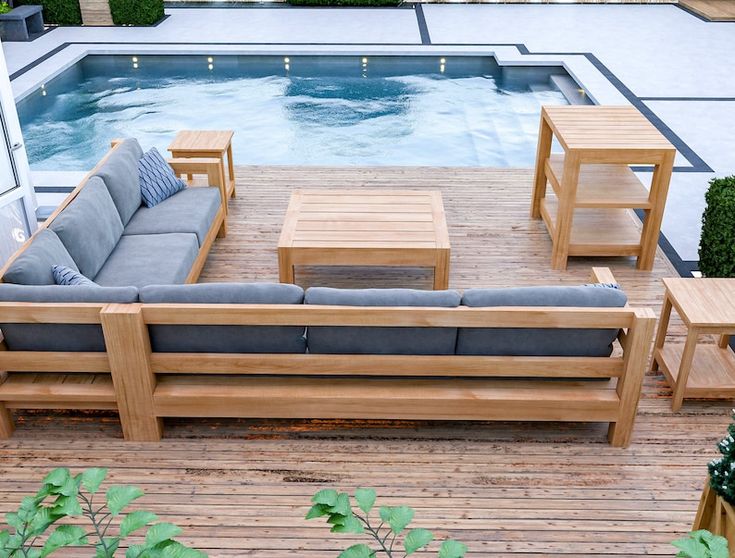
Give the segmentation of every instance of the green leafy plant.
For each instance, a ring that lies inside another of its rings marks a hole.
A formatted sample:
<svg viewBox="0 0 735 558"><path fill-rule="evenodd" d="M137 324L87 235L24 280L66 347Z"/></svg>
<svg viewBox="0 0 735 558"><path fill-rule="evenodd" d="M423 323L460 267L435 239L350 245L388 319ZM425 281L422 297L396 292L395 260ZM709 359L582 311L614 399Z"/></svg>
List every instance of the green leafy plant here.
<svg viewBox="0 0 735 558"><path fill-rule="evenodd" d="M25 4L39 5L43 5L43 16L46 23L61 25L82 25L82 19L81 10L79 4L79 0L15 0L14 5L17 6Z"/></svg>
<svg viewBox="0 0 735 558"><path fill-rule="evenodd" d="M731 423L728 427L728 435L717 444L717 448L722 456L711 461L708 465L708 469L710 477L710 487L727 502L735 505L735 423ZM735 419L735 412L732 417Z"/></svg>
<svg viewBox="0 0 735 558"><path fill-rule="evenodd" d="M0 2L0 14L5 14L11 11L12 9L9 4L8 2Z"/></svg>
<svg viewBox="0 0 735 558"><path fill-rule="evenodd" d="M312 499L312 506L307 514L306 519L326 517L332 533L345 533L366 534L372 538L375 549L366 544L357 544L349 547L340 554L338 558L373 558L380 553L390 558L395 558L401 555L405 558L422 549L426 549L434 539L432 532L421 528L407 530L415 514L414 509L404 506L391 507L381 506L378 510L379 519L370 516L375 507L376 493L371 489L359 488L353 496L360 512L353 510L352 502L349 494L330 489L322 490L316 493ZM464 544L448 538L441 545L438 552L438 558L463 558L468 550Z"/></svg>
<svg viewBox="0 0 735 558"><path fill-rule="evenodd" d="M108 486L104 496L104 503L94 502L99 498L100 488L107 475L107 469L97 468L87 469L74 477L66 467L52 470L45 478L41 489L33 496L24 497L17 511L6 514L6 522L11 529L0 531L0 558L44 558L66 547L95 546L95 558L114 558L122 541L131 534L147 528L143 543L129 546L124 558L206 558L206 554L188 547L173 539L181 533L180 528L170 523L157 522L157 516L151 512L142 510L123 513L132 502L143 496L143 491L133 486L118 485ZM79 526L78 521L73 524L60 524L51 532L47 534L49 529L64 518L85 517L91 525L91 531ZM111 530L114 519L122 516L115 536Z"/></svg>
<svg viewBox="0 0 735 558"><path fill-rule="evenodd" d="M671 544L680 550L676 555L677 558L729 558L728 542L726 538L715 535L706 530L699 530L690 533L688 537L673 541Z"/></svg>
<svg viewBox="0 0 735 558"><path fill-rule="evenodd" d="M117 25L152 25L160 21L164 16L164 4L163 0L108 0L113 21Z"/></svg>
<svg viewBox="0 0 735 558"><path fill-rule="evenodd" d="M735 176L712 179L705 197L706 203L706 208L703 215L701 239L699 249L699 270L707 277L735 277Z"/></svg>

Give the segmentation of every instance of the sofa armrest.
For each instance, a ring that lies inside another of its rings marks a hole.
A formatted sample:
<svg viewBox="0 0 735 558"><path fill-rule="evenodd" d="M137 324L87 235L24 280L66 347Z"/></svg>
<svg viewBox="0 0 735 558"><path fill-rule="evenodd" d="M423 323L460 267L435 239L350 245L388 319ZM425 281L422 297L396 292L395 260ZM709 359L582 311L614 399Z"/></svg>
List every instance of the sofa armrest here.
<svg viewBox="0 0 735 558"><path fill-rule="evenodd" d="M593 267L591 274L591 281L595 283L600 283L617 284L617 281L614 276L610 269L606 267Z"/></svg>

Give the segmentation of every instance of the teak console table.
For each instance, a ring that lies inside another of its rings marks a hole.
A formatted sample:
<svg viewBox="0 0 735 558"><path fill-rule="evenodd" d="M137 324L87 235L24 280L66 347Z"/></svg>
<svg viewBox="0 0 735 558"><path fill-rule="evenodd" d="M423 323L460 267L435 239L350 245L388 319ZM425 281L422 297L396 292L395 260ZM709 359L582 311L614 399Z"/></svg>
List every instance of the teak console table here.
<svg viewBox="0 0 735 558"><path fill-rule="evenodd" d="M440 191L390 190L295 190L291 196L278 246L280 282L294 283L294 265L332 266L377 266L430 267L434 269L434 289L448 289L450 247L442 197Z"/></svg>
<svg viewBox="0 0 735 558"><path fill-rule="evenodd" d="M637 269L652 270L675 154L674 146L634 107L614 106L544 106L542 110L536 161L534 190L531 212L532 218L543 218L552 239L552 268L565 270L569 256L637 256ZM628 165L655 165L650 190L645 189ZM642 209L645 213L642 231L629 209ZM550 154L554 136L565 150L563 154ZM554 196L546 196L547 182L551 184Z"/></svg>
<svg viewBox="0 0 735 558"><path fill-rule="evenodd" d="M735 354L729 347L729 336L735 333L735 279L701 278L667 278L662 280L666 289L654 350L653 370L661 370L673 390L672 409L677 411L681 406L684 398L715 398L735 399ZM673 306L687 327L687 335L685 344L664 343ZM701 334L720 334L719 344L697 344Z"/></svg>

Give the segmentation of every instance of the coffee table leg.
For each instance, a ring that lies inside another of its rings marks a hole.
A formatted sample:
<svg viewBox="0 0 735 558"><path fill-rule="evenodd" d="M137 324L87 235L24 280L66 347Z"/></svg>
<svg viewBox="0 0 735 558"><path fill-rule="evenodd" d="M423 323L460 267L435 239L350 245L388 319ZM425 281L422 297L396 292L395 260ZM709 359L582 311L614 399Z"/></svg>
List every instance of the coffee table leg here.
<svg viewBox="0 0 735 558"><path fill-rule="evenodd" d="M290 255L290 250L286 248L278 248L279 270L279 279L281 283L288 283L293 284L295 283L294 268Z"/></svg>
<svg viewBox="0 0 735 558"><path fill-rule="evenodd" d="M667 292L665 296L659 321L658 330L654 346L654 352L652 364L652 370L655 371L659 370L659 363L656 355L657 351L663 347L665 343L665 339L671 315L672 307L671 301Z"/></svg>
<svg viewBox="0 0 735 558"><path fill-rule="evenodd" d="M436 256L436 260L434 270L434 284L433 286L434 290L444 290L448 288L449 280L449 250L439 250Z"/></svg>

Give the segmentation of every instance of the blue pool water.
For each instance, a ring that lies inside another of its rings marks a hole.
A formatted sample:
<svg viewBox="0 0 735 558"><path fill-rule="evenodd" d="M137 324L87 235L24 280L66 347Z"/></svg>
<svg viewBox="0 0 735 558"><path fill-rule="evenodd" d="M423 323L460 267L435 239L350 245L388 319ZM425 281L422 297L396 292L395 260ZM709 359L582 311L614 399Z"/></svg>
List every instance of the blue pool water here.
<svg viewBox="0 0 735 558"><path fill-rule="evenodd" d="M178 129L234 129L235 164L338 165L533 166L541 104L567 104L562 94L551 85L550 76L566 73L559 67L499 67L492 57L404 57L214 56L167 56L89 56L19 102L18 110L32 167L37 170L88 170L101 158L113 138L137 136L144 148L155 146L163 153Z"/></svg>

